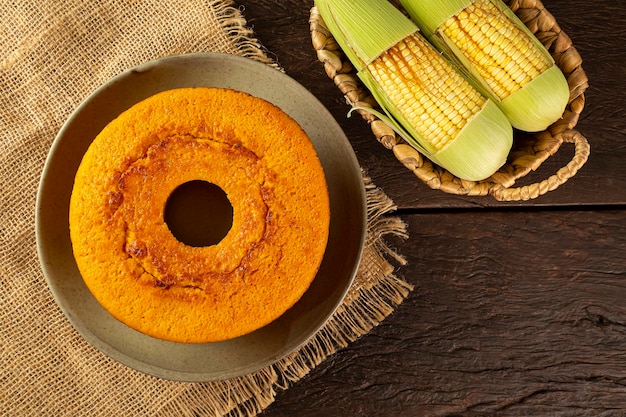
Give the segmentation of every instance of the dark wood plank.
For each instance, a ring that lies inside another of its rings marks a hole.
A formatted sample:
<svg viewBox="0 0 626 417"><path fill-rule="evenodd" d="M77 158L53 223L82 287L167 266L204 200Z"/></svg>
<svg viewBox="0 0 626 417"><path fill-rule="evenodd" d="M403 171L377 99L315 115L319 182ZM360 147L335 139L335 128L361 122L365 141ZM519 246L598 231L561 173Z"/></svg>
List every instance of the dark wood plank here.
<svg viewBox="0 0 626 417"><path fill-rule="evenodd" d="M422 214L409 217L411 239L397 245L408 257L409 265L399 272L416 287L409 297L381 326L326 361L306 378L281 394L263 416L456 416L621 416L626 410L626 260L626 214L622 211L571 211L503 212L480 211Z"/></svg>
<svg viewBox="0 0 626 417"><path fill-rule="evenodd" d="M346 132L364 169L398 205L412 237L406 242L394 242L410 262L398 272L417 288L392 316L366 336L326 360L307 377L279 395L263 416L414 416L418 415L460 417L549 415L559 417L624 415L626 408L626 260L624 256L626 219L626 164L621 162L626 155L626 69L626 9L609 0L589 1L544 0L583 57L583 66L590 80L586 106L577 128L588 138L592 148L591 158L576 177L557 190L528 203L499 203L490 198L467 198L429 189L402 166L372 136L367 125L357 118L346 119L347 105L325 74L310 45L308 20L312 0L241 0L246 15L259 40L274 54L287 73L313 92L328 108ZM545 179L569 160L572 151L566 147L523 183Z"/></svg>
<svg viewBox="0 0 626 417"><path fill-rule="evenodd" d="M556 18L563 30L572 38L574 45L583 57L583 67L590 81L585 109L577 127L589 140L592 150L590 160L575 177L559 189L528 203L500 203L489 197L478 198L453 196L429 188L395 160L392 154L375 141L367 125L356 117L346 119L347 106L335 86L326 76L312 49L309 33L308 18L313 1L297 0L239 0L237 4L242 5L244 13L259 40L274 54L287 73L305 86L323 102L342 126L351 142L363 167L382 188L403 208L523 206L531 205L552 206L611 204L626 204L626 164L621 163L626 154L626 70L624 64L626 53L625 30L626 9L611 0L601 0L592 2L557 0L545 0L544 5ZM537 182L546 178L571 159L571 149L565 144L551 163L539 172L528 176L526 182Z"/></svg>

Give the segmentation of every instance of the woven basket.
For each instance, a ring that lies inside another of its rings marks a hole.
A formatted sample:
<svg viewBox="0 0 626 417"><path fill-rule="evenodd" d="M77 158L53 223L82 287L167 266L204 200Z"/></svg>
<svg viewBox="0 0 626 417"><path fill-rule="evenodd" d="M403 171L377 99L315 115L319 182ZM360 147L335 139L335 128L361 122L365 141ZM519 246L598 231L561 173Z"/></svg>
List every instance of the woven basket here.
<svg viewBox="0 0 626 417"><path fill-rule="evenodd" d="M572 177L587 160L590 148L586 138L574 128L584 107L584 92L588 86L588 80L581 66L582 60L569 38L560 28L552 15L547 11L539 0L510 0L505 2L547 48L566 77L570 88L570 100L562 118L543 132L532 134L515 132L513 145L506 164L490 177L481 181L462 180L429 160L408 144L383 122L370 113L362 111L358 112L370 125L373 133L379 142L392 151L400 162L431 188L452 194L474 196L490 196L500 201L513 201L530 200L555 189ZM328 30L315 6L311 10L309 22L313 46L317 52L318 60L323 63L326 73L344 95L348 104L357 107L378 107L377 103L358 78L353 68ZM545 160L556 153L564 142L573 144L575 148L573 158L553 175L541 181L518 187L512 187L517 180L536 170Z"/></svg>

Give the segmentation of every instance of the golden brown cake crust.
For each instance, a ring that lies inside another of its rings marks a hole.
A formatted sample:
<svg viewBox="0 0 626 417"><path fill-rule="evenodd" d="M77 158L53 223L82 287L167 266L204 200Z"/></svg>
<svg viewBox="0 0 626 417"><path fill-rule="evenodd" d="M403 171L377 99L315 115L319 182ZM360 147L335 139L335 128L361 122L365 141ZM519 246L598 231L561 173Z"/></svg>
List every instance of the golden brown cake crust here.
<svg viewBox="0 0 626 417"><path fill-rule="evenodd" d="M159 93L135 105L105 127L88 149L77 172L70 203L70 231L75 259L86 284L96 298L112 315L132 328L157 338L178 342L197 343L225 340L248 333L273 321L293 305L307 290L319 267L326 247L330 218L327 186L319 159L308 137L296 122L271 103L234 90L213 88L185 88ZM215 246L192 247L180 242L173 236L164 220L164 207L169 196L180 184L196 180L203 180L215 184L225 191L233 207L233 225L226 237Z"/></svg>

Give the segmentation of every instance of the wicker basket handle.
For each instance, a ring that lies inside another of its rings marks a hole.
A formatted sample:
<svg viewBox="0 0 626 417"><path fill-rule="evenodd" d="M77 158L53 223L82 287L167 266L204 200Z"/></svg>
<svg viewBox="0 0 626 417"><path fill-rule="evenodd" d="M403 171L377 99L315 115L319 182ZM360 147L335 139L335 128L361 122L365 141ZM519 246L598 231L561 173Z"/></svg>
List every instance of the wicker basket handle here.
<svg viewBox="0 0 626 417"><path fill-rule="evenodd" d="M586 138L579 132L575 130L566 130L555 137L560 137L564 143L573 143L575 147L575 151L573 157L565 166L561 168L553 175L542 181L528 185L517 187L507 187L497 184L490 188L490 193L496 200L503 201L524 201L536 198L550 191L554 190L576 174L579 169L586 163L590 152L590 147Z"/></svg>
<svg viewBox="0 0 626 417"><path fill-rule="evenodd" d="M498 172L486 180L477 182L463 180L455 177L423 157L420 153L397 136L385 125L378 120L371 124L372 130L380 142L392 151L397 159L416 176L433 189L438 189L451 194L471 196L483 196L490 195L498 201L525 201L536 198L559 187L576 174L579 169L586 163L590 153L590 146L586 138L578 130L569 129L553 136L546 135L555 142L552 152L556 152L560 147L561 143L572 143L575 148L573 158L553 175L539 182L518 187L512 187L516 179L524 176L530 171L537 169L541 164L542 160L536 160L526 154L505 168L503 173ZM513 174L509 171L518 172ZM544 148L543 153L547 152Z"/></svg>

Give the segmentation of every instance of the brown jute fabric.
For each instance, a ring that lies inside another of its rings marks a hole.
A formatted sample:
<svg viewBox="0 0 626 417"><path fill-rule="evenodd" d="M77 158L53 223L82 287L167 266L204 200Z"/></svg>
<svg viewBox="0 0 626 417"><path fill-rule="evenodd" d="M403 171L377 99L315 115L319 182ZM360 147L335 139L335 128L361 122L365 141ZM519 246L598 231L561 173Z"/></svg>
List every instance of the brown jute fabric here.
<svg viewBox="0 0 626 417"><path fill-rule="evenodd" d="M0 373L0 414L10 416L44 415L51 416L109 415L114 416L187 416L256 415L274 400L276 391L287 388L338 349L366 333L395 309L412 287L394 275L395 266L405 261L385 244L385 238L394 235L406 238L405 225L392 214L394 204L365 177L369 215L366 247L356 280L345 301L329 322L306 346L276 364L254 374L226 381L207 383L182 383L158 379L130 369L100 353L80 337L57 306L41 272L37 257L34 218L37 187L47 153L58 130L76 106L101 84L122 71L146 61L174 54L214 51L243 55L277 67L247 27L243 14L231 1L186 0L134 1L109 0L17 1L0 0L0 192Z"/></svg>

